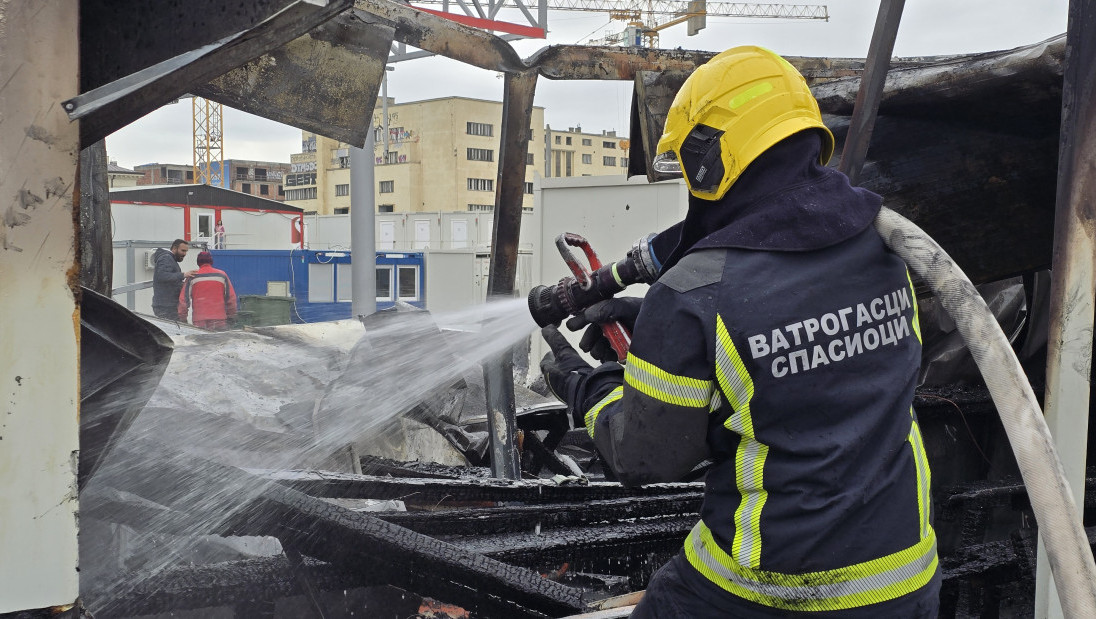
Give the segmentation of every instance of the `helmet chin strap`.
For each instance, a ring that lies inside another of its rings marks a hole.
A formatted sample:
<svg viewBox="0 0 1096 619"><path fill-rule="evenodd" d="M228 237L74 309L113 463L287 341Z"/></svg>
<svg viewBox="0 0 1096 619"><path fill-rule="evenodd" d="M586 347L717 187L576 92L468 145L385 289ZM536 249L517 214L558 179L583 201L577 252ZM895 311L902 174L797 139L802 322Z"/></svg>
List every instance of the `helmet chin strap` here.
<svg viewBox="0 0 1096 619"><path fill-rule="evenodd" d="M691 131L684 141L680 149L682 169L689 179L691 187L696 191L708 192L712 191L719 186L724 173L721 156L720 139L724 132L708 126L700 124Z"/></svg>

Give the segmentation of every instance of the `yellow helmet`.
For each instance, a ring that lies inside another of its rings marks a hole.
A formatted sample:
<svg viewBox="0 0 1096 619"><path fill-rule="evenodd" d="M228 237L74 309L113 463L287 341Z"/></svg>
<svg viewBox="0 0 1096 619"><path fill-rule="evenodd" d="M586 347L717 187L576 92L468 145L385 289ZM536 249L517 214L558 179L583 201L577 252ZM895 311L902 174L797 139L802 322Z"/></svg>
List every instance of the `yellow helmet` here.
<svg viewBox="0 0 1096 619"><path fill-rule="evenodd" d="M824 135L820 163L825 166L834 151L834 137L822 121L818 105L802 75L782 57L766 49L754 46L741 46L722 52L694 71L680 88L669 110L654 162L655 170L664 173L682 173L692 195L705 200L720 200L748 165L763 152L784 138L804 130L817 129Z"/></svg>

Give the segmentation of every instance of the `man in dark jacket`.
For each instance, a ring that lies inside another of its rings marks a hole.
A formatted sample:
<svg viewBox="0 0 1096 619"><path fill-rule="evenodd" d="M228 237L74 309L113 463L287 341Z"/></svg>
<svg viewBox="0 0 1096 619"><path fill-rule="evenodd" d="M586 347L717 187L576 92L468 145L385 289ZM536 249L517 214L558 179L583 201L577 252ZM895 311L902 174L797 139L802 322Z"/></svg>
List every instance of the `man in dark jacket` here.
<svg viewBox="0 0 1096 619"><path fill-rule="evenodd" d="M154 256L153 297L152 304L153 313L158 317L171 320L179 320L178 305L179 295L185 279L193 276L197 272L193 270L183 273L179 264L185 257L190 246L184 239L177 239L172 243L170 251L158 247Z"/></svg>
<svg viewBox="0 0 1096 619"><path fill-rule="evenodd" d="M678 555L657 572L632 617L901 617L936 617L939 584L936 538L931 525L930 474L912 401L921 349L916 300L905 264L885 246L872 224L882 202L878 195L849 185L847 177L826 166L835 143L802 76L782 58L762 48L741 46L718 55L687 79L670 107L655 166L682 173L691 195L685 222L667 232L677 240L635 316L632 344L623 365L608 362L597 369L575 362L577 355L551 326L544 333L554 352L541 365L554 393L564 394L609 467L625 485L675 481L709 459L701 517ZM592 308L569 327L596 322L629 306L622 298Z"/></svg>

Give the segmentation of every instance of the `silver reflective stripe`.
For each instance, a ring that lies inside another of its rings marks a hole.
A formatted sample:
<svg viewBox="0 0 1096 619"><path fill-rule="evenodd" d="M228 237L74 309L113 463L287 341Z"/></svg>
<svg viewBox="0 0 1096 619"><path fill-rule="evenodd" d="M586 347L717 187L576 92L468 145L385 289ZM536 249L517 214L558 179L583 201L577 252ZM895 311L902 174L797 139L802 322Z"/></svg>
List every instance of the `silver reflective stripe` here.
<svg viewBox="0 0 1096 619"><path fill-rule="evenodd" d="M926 550L911 561L880 572L849 580L799 586L788 586L775 583L772 577L761 580L755 580L739 574L725 566L710 553L704 541L701 527L707 528L700 521L689 536L692 553L715 575L753 593L789 601L821 600L851 596L866 596L885 588L893 586L920 575L931 567L936 558L936 542L934 538ZM821 575L832 574L839 575L849 569L845 568L819 573ZM796 579L797 575L775 575L779 578ZM809 576L803 580L820 580ZM714 545L709 532L708 539Z"/></svg>

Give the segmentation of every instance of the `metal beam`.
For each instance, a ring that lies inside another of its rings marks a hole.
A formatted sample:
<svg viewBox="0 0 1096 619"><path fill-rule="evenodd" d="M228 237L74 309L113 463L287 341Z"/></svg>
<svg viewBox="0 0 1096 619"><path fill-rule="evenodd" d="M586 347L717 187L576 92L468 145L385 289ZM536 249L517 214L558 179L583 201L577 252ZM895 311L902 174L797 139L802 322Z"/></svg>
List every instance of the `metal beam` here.
<svg viewBox="0 0 1096 619"><path fill-rule="evenodd" d="M536 71L505 75L501 139L493 223L492 249L488 282L488 302L513 298L515 289L519 240L526 169L524 163L528 149L533 102L537 78ZM488 419L492 473L498 478L520 479L521 475L515 437L516 420L512 352L507 350L502 356L485 361L483 369Z"/></svg>
<svg viewBox="0 0 1096 619"><path fill-rule="evenodd" d="M247 112L361 147L371 129L371 114L384 70L386 56L394 35L393 28L364 22L351 11L339 15L309 32L193 90L196 94Z"/></svg>
<svg viewBox="0 0 1096 619"><path fill-rule="evenodd" d="M1093 259L1096 255L1096 173L1091 168L1096 156L1096 35L1096 0L1072 0L1070 4L1063 92L1051 291L1051 310L1046 371L1045 415L1077 506L1083 505L1093 338L1095 278ZM1050 565L1041 533L1038 554L1035 617L1044 617L1081 616L1073 599L1058 599L1057 591L1051 585Z"/></svg>
<svg viewBox="0 0 1096 619"><path fill-rule="evenodd" d="M857 185L869 145L883 91L905 0L881 0L875 27L870 44L865 69L860 84L853 113L838 169L847 175L852 185Z"/></svg>
<svg viewBox="0 0 1096 619"><path fill-rule="evenodd" d="M252 28L167 60L64 101L61 105L71 120L80 119L81 143L89 145L212 79L302 35L350 7L353 0L298 0Z"/></svg>

